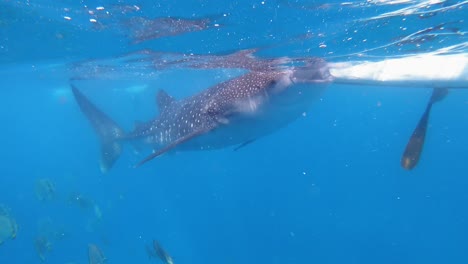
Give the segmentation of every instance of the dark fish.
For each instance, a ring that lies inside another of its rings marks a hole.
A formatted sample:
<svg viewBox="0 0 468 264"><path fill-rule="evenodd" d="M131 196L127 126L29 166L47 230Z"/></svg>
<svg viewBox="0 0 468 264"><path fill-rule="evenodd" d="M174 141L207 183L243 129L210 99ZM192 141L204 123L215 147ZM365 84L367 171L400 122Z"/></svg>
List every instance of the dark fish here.
<svg viewBox="0 0 468 264"><path fill-rule="evenodd" d="M153 248L157 257L166 264L174 264L172 257L168 254L156 240L153 240Z"/></svg>
<svg viewBox="0 0 468 264"><path fill-rule="evenodd" d="M444 88L434 88L432 95L428 103L425 111L421 117L419 122L414 131L408 142L402 157L401 160L401 166L408 170L412 169L417 165L423 150L430 112L433 104L442 100L443 100L448 93L448 89Z"/></svg>

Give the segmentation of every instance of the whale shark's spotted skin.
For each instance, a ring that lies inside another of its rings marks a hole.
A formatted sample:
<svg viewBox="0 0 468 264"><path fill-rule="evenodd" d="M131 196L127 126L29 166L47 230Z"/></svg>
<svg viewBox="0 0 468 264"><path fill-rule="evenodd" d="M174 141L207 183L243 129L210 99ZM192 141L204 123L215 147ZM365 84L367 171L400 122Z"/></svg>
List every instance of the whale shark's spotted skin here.
<svg viewBox="0 0 468 264"><path fill-rule="evenodd" d="M102 165L108 169L114 162L118 154L112 153L112 149L116 148L115 143L123 140L142 140L153 148L155 152L141 163L143 163L171 149L186 150L196 150L222 148L234 145L241 145L271 133L298 118L321 93L323 89L331 80L325 61L319 59L306 66L283 69L269 69L252 71L230 80L220 83L197 94L181 100L176 100L163 91L158 92L157 101L159 109L159 116L152 120L137 127L133 132L126 134L122 133L111 119L101 112L84 97L77 89L73 88L75 96L82 110L86 115L101 136L103 144L103 160ZM106 161L106 153L110 157ZM112 142L113 148L108 147ZM106 130L102 128L108 126Z"/></svg>
<svg viewBox="0 0 468 264"><path fill-rule="evenodd" d="M208 130L221 125L227 125L229 122L229 117L237 113L243 113L254 112L268 97L269 89L273 87L281 78L289 78L284 72L251 72L241 77L224 82L208 89L201 93L179 101L176 101L163 92L158 93L158 103L160 107L160 116L143 128L138 129L127 137L138 138L144 137L148 138L148 143L154 143L158 145L164 145L177 139L183 137L200 130Z"/></svg>

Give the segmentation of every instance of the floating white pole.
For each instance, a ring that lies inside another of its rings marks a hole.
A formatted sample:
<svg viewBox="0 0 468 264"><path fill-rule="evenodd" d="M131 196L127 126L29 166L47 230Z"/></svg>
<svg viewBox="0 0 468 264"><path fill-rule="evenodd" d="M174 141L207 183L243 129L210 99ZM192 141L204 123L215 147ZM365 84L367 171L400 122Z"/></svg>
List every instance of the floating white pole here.
<svg viewBox="0 0 468 264"><path fill-rule="evenodd" d="M414 87L425 87L468 88L468 53L441 55L430 54L418 55L401 58L387 59L380 61L360 61L336 63L329 63L330 71L335 83L387 86Z"/></svg>

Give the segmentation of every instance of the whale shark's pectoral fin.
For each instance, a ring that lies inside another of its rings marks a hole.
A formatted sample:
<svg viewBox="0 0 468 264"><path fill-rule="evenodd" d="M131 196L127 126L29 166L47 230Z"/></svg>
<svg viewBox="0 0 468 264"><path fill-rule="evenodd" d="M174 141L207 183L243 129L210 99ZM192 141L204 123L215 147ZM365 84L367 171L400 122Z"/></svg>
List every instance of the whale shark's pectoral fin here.
<svg viewBox="0 0 468 264"><path fill-rule="evenodd" d="M242 143L233 149L233 151L236 151L256 141L256 139L251 139L249 140L248 140L243 143Z"/></svg>
<svg viewBox="0 0 468 264"><path fill-rule="evenodd" d="M208 128L194 131L191 133L187 135L176 140L162 148L156 151L138 163L135 167L138 167L151 160L173 149L179 145L184 143L196 137L204 134L212 130L215 127L212 127Z"/></svg>

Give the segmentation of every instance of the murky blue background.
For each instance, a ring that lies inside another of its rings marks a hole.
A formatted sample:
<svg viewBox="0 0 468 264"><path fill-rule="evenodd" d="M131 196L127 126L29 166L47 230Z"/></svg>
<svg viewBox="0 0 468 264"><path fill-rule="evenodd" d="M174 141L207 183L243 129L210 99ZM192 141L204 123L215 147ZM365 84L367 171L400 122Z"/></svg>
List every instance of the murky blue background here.
<svg viewBox="0 0 468 264"><path fill-rule="evenodd" d="M156 238L172 256L175 263L223 263L227 264L274 263L466 263L468 259L468 213L465 206L468 201L467 154L468 91L454 89L441 104L434 105L423 155L418 167L411 172L400 168L400 157L430 95L431 90L390 87L365 87L332 85L307 114L289 126L238 151L230 149L206 152L188 152L163 156L137 169L132 168L147 152L136 154L129 144L111 172L103 174L98 170L99 144L96 136L69 93L69 74L63 65L77 61L116 56L145 48L186 53L217 53L282 43L309 30L315 34L327 34L324 38L315 37L260 52L265 56L315 56L328 57L356 52L388 43L395 36L404 35L401 26L412 32L455 19L453 13L440 14L429 19L414 17L392 19L349 26L344 22L393 10L393 5L370 9L344 9L338 4L325 9L295 8L310 5L315 2L262 1L153 1L133 3L112 2L121 5L139 5L145 17L173 16L190 18L229 13L229 18L221 21L223 27L134 44L117 28L97 30L92 28L82 6L110 6L110 1L75 3L71 1L42 1L33 3L5 1L0 4L0 99L0 203L10 208L19 228L16 239L7 241L0 246L0 263L41 263L33 242L45 229L60 236L50 239L53 249L46 254L46 263L87 263L87 245L92 242L101 248L110 263L144 263L157 261L149 260L144 247ZM180 99L218 82L227 75L224 71L180 70L163 72L153 79L133 80L95 80L74 82L100 107L128 130L132 128L134 120L147 120L156 114L155 91L162 88ZM43 202L36 198L35 183L44 177L56 182L55 200ZM88 198L101 209L102 218L97 218L94 208L81 208L69 200L76 192ZM63 6L77 10L71 21L63 20ZM398 53L398 49L379 51L381 56ZM443 47L444 43L433 42L431 48ZM327 49L319 48L319 43L327 43ZM462 17L466 9L454 14Z"/></svg>

